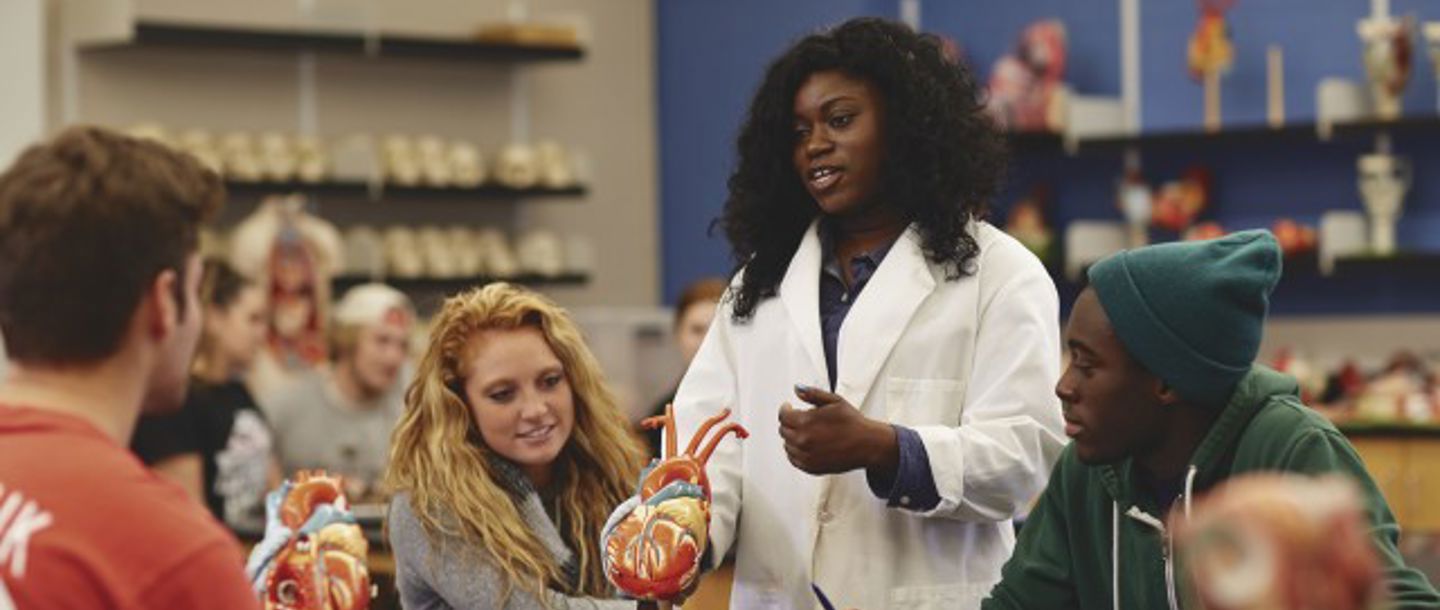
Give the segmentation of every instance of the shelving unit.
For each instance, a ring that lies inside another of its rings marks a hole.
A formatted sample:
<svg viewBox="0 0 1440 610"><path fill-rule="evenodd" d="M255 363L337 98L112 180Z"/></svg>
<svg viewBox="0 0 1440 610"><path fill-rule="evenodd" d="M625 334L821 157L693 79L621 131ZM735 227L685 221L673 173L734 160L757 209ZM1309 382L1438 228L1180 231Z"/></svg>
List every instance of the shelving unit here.
<svg viewBox="0 0 1440 610"><path fill-rule="evenodd" d="M1391 256L1350 256L1336 259L1333 273L1328 275L1321 274L1317 259L1313 253L1285 258L1283 262L1284 275L1281 282L1302 278L1341 278L1393 274L1426 275L1440 282L1440 253L1420 252L1404 252ZM1052 265L1046 265L1057 282L1071 283L1058 268Z"/></svg>
<svg viewBox="0 0 1440 610"><path fill-rule="evenodd" d="M517 189L494 185L487 185L471 188L449 187L414 187L381 185L374 188L369 183L357 181L344 181L315 183L295 182L249 182L227 181L227 189L232 197L253 198L271 194L296 192L323 198L378 201L393 200L417 200L462 202L485 201L499 202L535 198L572 198L577 201L589 193L587 187L550 188L540 187Z"/></svg>
<svg viewBox="0 0 1440 610"><path fill-rule="evenodd" d="M1096 197L1114 199L1114 190L1092 172L1100 171L1118 177L1124 162L1145 158L1143 166L1164 168L1150 178L1176 175L1185 164L1202 163L1215 168L1217 184L1226 184L1237 168L1233 160L1238 155L1279 168L1284 180L1332 180L1336 173L1354 175L1354 155L1396 142L1404 156L1417 149L1424 155L1430 137L1440 133L1440 116L1422 114L1389 121L1376 119L1333 124L1329 139L1322 139L1314 122L1297 122L1274 128L1264 125L1227 128L1215 133L1194 130L1144 133L1124 136L1092 136L1067 149L1060 133L1019 133L1008 136L1017 165L1033 164L1029 182L1066 185L1068 179L1082 185L1071 192L1071 206L1056 219L1056 238L1062 238L1066 222L1084 219L1121 219L1112 204L1101 203ZM1436 286L1440 286L1440 252L1402 252L1391 257L1357 256L1338 259L1332 273L1322 274L1314 257L1286 260L1283 278L1272 297L1272 312L1280 315L1366 314L1411 314L1440 312ZM1221 193L1217 208L1202 217L1220 220L1229 230L1265 225L1265 201L1256 200L1254 186L1241 186L1237 200ZM1272 218L1288 217L1311 222L1325 209L1360 209L1356 192L1319 191L1297 182L1298 200L1327 202L1310 209L1286 203L1276 206ZM1080 290L1080 284L1051 271L1066 309ZM1425 209L1434 192L1412 188L1406 209ZM1425 181L1423 156L1416 159L1415 181ZM1242 172L1237 179L1253 182L1260 176ZM1314 158L1325 165L1303 165Z"/></svg>
<svg viewBox="0 0 1440 610"><path fill-rule="evenodd" d="M1343 258L1336 261L1335 274L1340 276L1385 273L1427 276L1431 279L1440 281L1440 253L1424 252L1402 252L1390 257L1362 256Z"/></svg>
<svg viewBox="0 0 1440 610"><path fill-rule="evenodd" d="M575 61L584 58L585 50L581 47L523 45L470 40L396 35L379 33L261 28L235 28L160 21L140 20L133 23L129 37L111 38L82 43L81 48L88 51L111 51L146 47L215 48L294 53L303 52L384 57L479 61L530 62L537 61Z"/></svg>
<svg viewBox="0 0 1440 610"><path fill-rule="evenodd" d="M294 60L296 71L294 116L286 113L271 117L282 125L294 123L301 134L318 134L322 124L334 125L321 116L321 85L332 65L317 58L357 58L373 64L380 75L396 69L378 64L391 59L452 65L507 66L503 71L481 70L485 78L500 78L496 85L508 91L510 117L508 141L530 142L530 105L527 67L537 64L577 63L587 58L583 44L515 43L456 36L401 33L362 25L371 22L362 8L303 14L291 25L258 25L191 21L185 17L164 17L144 13L131 2L99 6L82 0L60 0L65 45L74 55L62 77L61 96L73 98L79 89L80 71L73 66L84 58L133 54L139 61L199 51ZM480 217L464 211L466 222L499 226L509 235L521 214L508 207L542 199L581 203L590 195L589 186L515 189L492 184L469 188L402 186L359 180L249 182L226 181L232 201L255 202L273 194L300 193L332 207L338 219L351 219L362 211L366 224L435 224L437 211L471 205L495 208ZM442 279L405 279L388 277L383 280L416 297L429 299L497 279L489 277ZM573 272L559 277L523 276L505 279L530 286L585 286L590 275ZM342 276L334 280L335 294L373 278ZM525 21L528 13L519 3L511 5L506 19ZM72 119L78 104L65 104ZM351 71L368 69L336 62ZM406 204L424 204L415 212ZM380 204L361 211L362 204Z"/></svg>
<svg viewBox="0 0 1440 610"><path fill-rule="evenodd" d="M333 293L340 294L352 287L374 281L381 281L403 292L435 294L440 293L448 295L470 288L480 286L497 281L503 281L532 287L551 286L580 286L589 282L589 275L581 273L569 273L556 276L544 276L533 274L527 274L504 278L488 276L480 276L461 278L399 278L395 277L375 278L367 276L341 275L332 279Z"/></svg>
<svg viewBox="0 0 1440 610"><path fill-rule="evenodd" d="M1354 439L1417 438L1426 438L1435 439L1440 438L1440 425L1430 424L1417 424L1386 422L1374 422L1356 421L1336 423L1336 427L1349 438Z"/></svg>
<svg viewBox="0 0 1440 610"><path fill-rule="evenodd" d="M1118 153L1130 148L1149 150L1215 144L1233 145L1281 139L1299 143L1324 144L1314 123L1295 123L1277 127L1262 125L1228 127L1213 133L1200 130L1156 132L1133 135L1123 135L1083 138L1079 140L1075 154ZM1376 119L1335 124L1330 141L1353 141L1369 139L1381 134L1430 135L1440 134L1440 116L1412 116L1390 121ZM1060 134L1040 132L1026 132L1009 134L1012 152L1019 155L1043 153L1058 154L1065 152Z"/></svg>

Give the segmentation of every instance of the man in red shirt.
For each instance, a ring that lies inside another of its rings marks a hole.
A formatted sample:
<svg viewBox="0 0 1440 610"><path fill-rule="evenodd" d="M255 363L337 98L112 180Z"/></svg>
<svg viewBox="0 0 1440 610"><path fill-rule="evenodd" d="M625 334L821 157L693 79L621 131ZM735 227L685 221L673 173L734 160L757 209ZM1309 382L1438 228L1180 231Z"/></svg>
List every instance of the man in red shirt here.
<svg viewBox="0 0 1440 610"><path fill-rule="evenodd" d="M182 489L150 473L126 448L140 412L178 409L186 389L186 372L200 329L198 231L224 200L220 178L191 158L154 144L94 128L72 128L24 152L0 178L0 329L12 366L0 387L0 609L161 608L255 609L259 603L244 578L239 543Z"/></svg>

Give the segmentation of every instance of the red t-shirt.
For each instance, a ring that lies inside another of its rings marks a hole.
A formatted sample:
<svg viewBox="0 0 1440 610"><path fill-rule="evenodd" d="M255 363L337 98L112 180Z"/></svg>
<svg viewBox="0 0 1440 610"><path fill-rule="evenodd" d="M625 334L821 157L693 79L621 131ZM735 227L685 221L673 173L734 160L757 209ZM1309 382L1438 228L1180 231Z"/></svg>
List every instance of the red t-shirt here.
<svg viewBox="0 0 1440 610"><path fill-rule="evenodd" d="M182 488L151 473L125 448L79 417L34 409L0 406L0 607L24 610L97 608L132 609L202 608L220 610L258 608L258 601L245 578L239 543L195 500L188 497Z"/></svg>

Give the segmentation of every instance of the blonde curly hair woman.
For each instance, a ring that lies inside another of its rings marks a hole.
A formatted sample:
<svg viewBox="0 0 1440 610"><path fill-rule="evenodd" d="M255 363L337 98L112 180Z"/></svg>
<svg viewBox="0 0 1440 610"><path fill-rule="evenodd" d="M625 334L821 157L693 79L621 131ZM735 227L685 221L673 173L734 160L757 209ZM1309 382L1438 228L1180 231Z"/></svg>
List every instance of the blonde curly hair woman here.
<svg viewBox="0 0 1440 610"><path fill-rule="evenodd" d="M432 331L430 342L406 398L405 411L393 434L386 482L395 492L387 525L398 566L397 584L403 606L410 609L475 608L635 608L637 602L614 599L603 573L598 540L610 510L632 494L643 455L579 331L565 311L538 294L500 282L447 299Z"/></svg>

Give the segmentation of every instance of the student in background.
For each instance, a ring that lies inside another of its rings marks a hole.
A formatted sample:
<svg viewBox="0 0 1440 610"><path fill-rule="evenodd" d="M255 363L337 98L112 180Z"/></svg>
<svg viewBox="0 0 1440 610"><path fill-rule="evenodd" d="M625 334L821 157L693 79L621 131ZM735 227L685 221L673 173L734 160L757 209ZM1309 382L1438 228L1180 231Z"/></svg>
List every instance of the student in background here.
<svg viewBox="0 0 1440 610"><path fill-rule="evenodd" d="M266 305L264 292L221 260L206 261L199 294L203 305L203 331L191 369L190 388L185 405L178 413L142 415L130 446L155 471L175 481L207 505L215 516L234 529L257 531L263 527L265 493L279 483L279 467L274 457L272 432L245 383L245 376L265 342Z"/></svg>
<svg viewBox="0 0 1440 610"><path fill-rule="evenodd" d="M449 298L438 316L391 445L387 486L395 492L386 524L397 561L397 583L403 607L415 610L502 608L508 610L552 608L646 608L654 605L614 599L602 566L600 534L611 509L634 491L643 454L577 327L565 311L538 294L501 282Z"/></svg>
<svg viewBox="0 0 1440 610"><path fill-rule="evenodd" d="M250 609L259 605L244 576L238 542L181 488L150 471L126 449L140 412L172 412L184 403L187 370L201 331L199 228L222 204L225 194L220 177L183 153L97 128L76 127L25 151L0 178L0 323L13 370L0 387L0 543L0 606L33 610L84 608L146 609L155 608Z"/></svg>
<svg viewBox="0 0 1440 610"><path fill-rule="evenodd" d="M409 362L411 333L417 317L407 296L387 285L374 283L351 288L333 309L331 330L331 368L305 375L276 392L272 401L263 401L276 433L279 458L287 476L300 469L322 469L345 476L353 502L358 502L380 493L377 484L385 469L388 440L404 406L405 373Z"/></svg>

